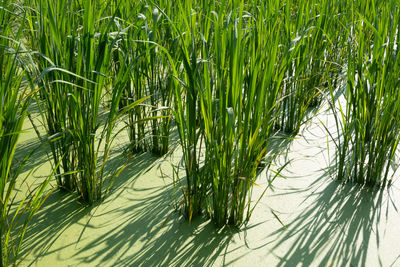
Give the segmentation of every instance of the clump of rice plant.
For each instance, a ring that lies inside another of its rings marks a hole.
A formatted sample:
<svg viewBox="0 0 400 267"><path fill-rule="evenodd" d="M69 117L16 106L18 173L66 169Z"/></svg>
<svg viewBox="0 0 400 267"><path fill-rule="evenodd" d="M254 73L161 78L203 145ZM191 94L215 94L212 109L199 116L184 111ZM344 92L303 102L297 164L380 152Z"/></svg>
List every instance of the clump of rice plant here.
<svg viewBox="0 0 400 267"><path fill-rule="evenodd" d="M170 23L179 37L181 57L173 57L173 66L176 85L174 95L174 113L180 137L186 174L185 183L181 185L183 192L183 211L188 220L205 211L218 226L230 225L239 226L248 221L254 207L251 203L252 188L255 183L257 169L268 148L268 138L272 131L278 94L285 70L279 63L279 39L274 29L278 28L278 23L265 19L274 12L266 14L260 13L253 14L246 13L244 3L237 1L233 4L223 0L221 3L208 3L208 5L194 7L188 2L179 5L178 13L186 15L174 19L170 17ZM178 69L184 69L183 75L179 76Z"/></svg>
<svg viewBox="0 0 400 267"><path fill-rule="evenodd" d="M391 178L397 168L395 161L398 144L400 140L400 107L399 88L400 54L398 49L399 39L399 5L394 1L385 1L373 7L375 13L364 16L362 11L371 8L366 6L356 7L352 10L354 15L349 41L347 75L347 86L344 105L339 104L339 110L336 110L336 123L339 134L335 144L337 149L335 172L338 179L347 182L354 182L369 186L378 185L384 186L391 183ZM351 46L353 41L357 46Z"/></svg>
<svg viewBox="0 0 400 267"><path fill-rule="evenodd" d="M77 7L65 1L31 1L30 5L32 9L29 10L28 23L30 27L30 45L34 51L41 52L36 55L38 72L59 68L74 71L76 67L75 59L77 51L78 39L76 28L78 27L78 22L75 18L75 11ZM71 123L69 119L69 96L73 94L74 88L72 84L74 81L70 73L59 71L48 71L45 76L46 80L39 81L41 90L39 92L41 102L38 106L41 112L43 118L44 126L49 137L55 137L49 145L53 159L53 166L57 165L56 172L56 176L57 184L61 187L71 191L75 188L76 173L74 171L76 167L76 156L75 152L72 148L72 136L68 131L71 127ZM62 9L66 12L57 12Z"/></svg>
<svg viewBox="0 0 400 267"><path fill-rule="evenodd" d="M177 25L185 27L191 34L182 35L179 31L181 44L180 48L182 56L175 59L174 66L178 66L183 65L185 86L174 86L174 115L177 125L182 149L186 175L186 185L182 186L183 196L183 207L185 215L190 222L192 218L202 213L205 198L208 185L201 168L201 146L202 130L198 127L201 120L200 113L200 99L197 79L200 78L198 64L197 60L198 52L195 47L196 37L193 33L196 28L196 20L199 15L195 15L190 18L186 16L192 11L192 3L186 1L179 6L179 11L186 15L179 17L179 21L174 21Z"/></svg>
<svg viewBox="0 0 400 267"><path fill-rule="evenodd" d="M172 84L167 61L161 50L154 43L156 42L167 49L171 49L170 30L168 24L163 23L162 17L156 8L142 4L134 4L136 5L128 10L136 16L129 16L126 14L122 16L127 21L123 21L121 27L125 27L126 33L123 37L118 53L127 60L135 63L128 82L124 91L123 105L127 105L145 96L149 96L149 99L142 105L140 105L130 111L128 115L127 129L131 143L131 151L138 152L149 150L158 155L165 154L169 149L169 135L171 119L171 112L170 107L172 99ZM117 63L122 60L118 58Z"/></svg>
<svg viewBox="0 0 400 267"><path fill-rule="evenodd" d="M120 35L120 31L112 32L115 16L108 16L109 6L100 4L96 1L72 2L35 0L32 4L33 8L29 17L31 27L31 45L41 53L37 56L40 75L37 80L43 89L40 96L39 104L42 108L42 114L47 134L55 140L52 144L53 162L62 161L57 182L61 186L71 190L75 190L89 205L102 198L107 192L112 182L105 187L104 166L110 154L112 142L115 137L113 130L118 119L124 114L145 100L145 98L136 101L119 110L121 96L129 78L132 64L125 60L121 61L121 70L113 74L110 65L112 52L115 47ZM107 109L103 108L104 99L105 95L109 96ZM115 179L121 169L117 169L109 178Z"/></svg>
<svg viewBox="0 0 400 267"><path fill-rule="evenodd" d="M197 49L200 42L199 35L194 34L201 26L201 22L204 18L199 13L190 15L195 7L191 1L177 2L175 6L170 6L169 2L160 1L159 5L153 4L172 30L174 43L172 44L163 46L157 43L157 47L162 50L168 60L169 76L168 78L170 89L173 93L173 114L178 130L180 145L182 152L182 163L184 166L186 176L182 184L180 179L175 180L175 184L182 190L183 199L182 204L182 209L185 217L190 221L204 211L204 207L207 190L210 188L203 171L202 164L202 147L203 129L200 127L202 120L200 108L200 93L199 84L201 77L201 64L199 64L198 59L201 52ZM176 51L168 51L166 47L175 47ZM174 166L174 173L178 173L179 166Z"/></svg>
<svg viewBox="0 0 400 267"><path fill-rule="evenodd" d="M22 200L16 201L16 195L18 191L14 188L22 182L19 175L29 155L24 158L20 164L16 164L13 159L20 134L21 134L25 117L27 113L27 109L31 99L32 89L27 83L30 79L29 73L25 72L23 68L24 64L23 56L25 52L20 41L24 23L24 14L21 9L7 1L1 1L0 6L0 258L0 266L7 266L16 260L22 243L25 232L32 217L42 204L46 197L42 195L50 179L47 179L34 190L33 190L25 196L19 197Z"/></svg>
<svg viewBox="0 0 400 267"><path fill-rule="evenodd" d="M204 79L202 86L206 89L201 93L201 106L206 148L205 156L204 171L211 188L207 200L207 210L213 221L220 227L227 225L240 226L249 220L253 208L252 201L252 188L255 184L258 166L268 150L268 139L272 133L275 111L278 95L284 72L279 62L279 38L274 30L280 25L273 21L266 22L266 17L274 14L245 13L243 3L232 6L233 14L226 13L226 8L219 9L218 16L212 19L214 34L208 45L212 48L205 56L211 59L203 64L201 73Z"/></svg>
<svg viewBox="0 0 400 267"><path fill-rule="evenodd" d="M335 66L331 60L331 56L333 55L334 45L331 39L331 32L337 30L332 28L330 24L336 20L333 16L336 5L331 1L321 1L317 3L313 1L287 1L283 8L283 14L279 17L282 21L282 44L286 45L286 50L281 55L287 63L287 69L281 93L282 101L280 105L280 116L276 123L277 127L289 133L297 133L304 122L310 107L318 106L321 100L320 93L326 89L328 79L337 79L332 72Z"/></svg>

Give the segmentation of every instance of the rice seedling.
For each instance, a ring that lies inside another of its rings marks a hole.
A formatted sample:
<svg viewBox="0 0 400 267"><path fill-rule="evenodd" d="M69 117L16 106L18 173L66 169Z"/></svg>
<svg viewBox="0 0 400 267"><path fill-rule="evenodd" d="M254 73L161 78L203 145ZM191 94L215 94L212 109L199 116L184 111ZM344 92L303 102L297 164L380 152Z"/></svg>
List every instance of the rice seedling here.
<svg viewBox="0 0 400 267"><path fill-rule="evenodd" d="M141 98L146 95L145 86L145 82L143 81L142 68L147 67L139 60L141 57L142 51L139 47L145 44L133 42L137 38L131 37L132 38L127 37L121 48L125 54L131 55L130 60L136 60L137 62L132 70L130 81L124 92L125 98L123 102L127 104L133 101L137 98ZM148 150L147 134L146 123L144 119L147 107L143 105L139 105L133 109L128 113L128 117L127 128L130 141L130 148L132 152L140 152ZM134 35L138 29L134 28L133 30L131 27L128 31L128 36Z"/></svg>
<svg viewBox="0 0 400 267"><path fill-rule="evenodd" d="M1 1L0 6L0 257L0 266L7 266L15 261L18 255L25 232L32 217L45 200L44 191L50 179L47 179L34 190L17 200L16 196L19 191L14 189L22 182L19 176L24 165L29 156L28 154L19 165L13 160L19 137L22 131L23 123L27 113L27 108L30 102L33 88L23 81L30 80L29 73L25 72L23 68L23 56L26 51L24 51L21 42L25 17L22 9L13 3L8 1Z"/></svg>
<svg viewBox="0 0 400 267"><path fill-rule="evenodd" d="M238 0L233 3L226 1L216 4L204 1L203 5L193 6L187 2L178 5L178 14L186 14L173 21L169 18L170 23L179 37L182 63L174 58L174 76L180 75L176 72L183 64L184 75L180 82L182 90L177 86L174 95L174 114L177 122L186 173L186 183L182 185L183 191L183 208L185 216L190 220L196 215L204 211L208 213L217 226L221 227L227 224L239 226L248 221L254 206L251 205L251 191L255 182L257 168L266 153L268 145L268 138L272 131L278 94L285 70L279 62L279 39L274 30L278 28L279 23L265 19L273 13L262 14L253 14L246 12L244 2Z"/></svg>
<svg viewBox="0 0 400 267"><path fill-rule="evenodd" d="M201 137L202 132L198 128L198 121L201 119L199 115L199 99L196 78L198 70L197 65L197 52L195 48L195 37L193 33L195 29L196 21L197 16L190 17L182 16L182 22L192 34L181 35L181 44L182 60L185 72L184 80L186 81L184 95L185 104L183 106L182 92L177 85L175 88L175 119L177 122L181 145L183 151L186 174L186 185L183 189L184 203L184 212L189 221L202 212L202 206L204 202L207 188L207 183L201 172L200 165L200 158L201 148L198 147ZM189 14L192 9L192 4L188 2L178 5L180 9L185 15Z"/></svg>
<svg viewBox="0 0 400 267"><path fill-rule="evenodd" d="M336 123L339 134L335 143L337 150L335 172L337 178L346 182L354 182L369 186L378 185L384 186L391 183L391 178L398 166L395 161L399 138L400 106L398 93L400 84L398 77L400 62L398 49L399 39L398 27L400 20L398 3L394 1L388 1L377 3L368 1L358 6L352 6L353 19L348 46L347 87L345 95L345 104L339 104L338 110L333 109L336 113ZM331 89L331 97L333 93Z"/></svg>
<svg viewBox="0 0 400 267"><path fill-rule="evenodd" d="M201 106L206 148L205 163L204 168L211 187L207 205L207 209L213 221L220 227L228 224L240 226L249 220L253 208L251 204L252 188L255 184L257 168L268 149L268 138L272 131L278 94L283 77L284 71L279 61L279 39L275 30L279 27L279 22L272 20L267 21L267 17L275 15L271 10L266 9L264 13L247 13L243 2L239 1L230 8L223 6L219 9L218 16L212 20L214 32L210 54L204 54L209 58L216 59L203 64L204 91L201 95ZM234 10L230 15L225 10ZM223 3L228 6L228 1Z"/></svg>
<svg viewBox="0 0 400 267"><path fill-rule="evenodd" d="M169 60L171 78L169 78L171 89L174 93L173 102L173 113L177 125L183 157L183 163L186 175L186 184L179 185L183 193L183 212L186 218L190 221L202 212L207 188L207 183L200 166L201 156L201 147L202 129L198 127L202 119L200 115L200 104L198 82L200 71L199 66L197 61L199 52L196 48L196 44L199 42L198 37L194 34L198 25L196 20L201 19L201 15L191 13L194 7L190 1L177 2L175 8L164 8L169 14L165 13L163 8L170 4L162 2L164 6L160 6L153 4L166 20L172 29L174 34L179 41L177 45L178 52L171 54L166 48L158 44ZM185 30L189 34L182 34ZM177 17L176 14L182 14Z"/></svg>
<svg viewBox="0 0 400 267"><path fill-rule="evenodd" d="M151 8L150 6L136 5L135 7L138 15L126 21L128 30L121 48L121 53L130 55L129 59L136 62L129 84L125 88L126 103L132 102L145 96L150 96L148 101L143 105L137 107L129 113L128 129L132 151L137 152L149 150L156 154L161 155L166 153L169 148L169 134L171 118L170 113L170 108L172 96L171 82L165 58L156 45L151 43L157 42L169 49L169 27L165 27L156 8Z"/></svg>
<svg viewBox="0 0 400 267"><path fill-rule="evenodd" d="M137 100L120 110L120 101L122 93L127 83L132 64L126 67L126 61L122 61L120 71L113 77L109 64L113 50L119 40L120 32L111 32L115 20L113 16L107 16L111 6L101 4L96 1L68 2L36 0L32 2L33 8L30 15L31 35L31 45L40 52L38 58L40 75L37 80L44 91L41 96L44 100L42 115L48 135L57 137L60 142L54 142L52 149L54 163L61 158L63 171L58 170L59 177L58 181L59 185L74 190L89 204L93 204L107 193L112 182L104 189L104 166L110 154L112 142L115 137L113 131L117 119L145 100L145 98ZM102 109L105 94L110 96L109 104L107 110ZM121 169L117 169L110 178L115 179ZM105 114L105 119L101 118L101 114ZM67 12L56 12L63 9Z"/></svg>
<svg viewBox="0 0 400 267"><path fill-rule="evenodd" d="M149 43L145 43L146 48L145 59L148 63L146 65L150 67L146 69L145 75L149 89L150 97L150 102L152 107L151 114L156 117L161 110L165 115L165 110L169 110L172 94L171 96L170 84L167 77L168 72L164 66L165 64L165 59L161 56L159 54L157 46L149 47ZM168 142L162 141L169 137L169 117L166 121L160 122L156 120L151 121L152 152L156 154L165 154L168 150ZM151 42L161 42L157 40L163 40L163 44L168 42L169 40L168 36L164 34L160 21L161 16L156 8L151 9L153 10L148 9L148 13L147 17L150 17L149 11L151 11L151 25L149 22L147 30L148 36L148 40ZM164 126L159 124L164 123Z"/></svg>
<svg viewBox="0 0 400 267"><path fill-rule="evenodd" d="M77 41L76 43L77 34L75 30L78 26L78 22L74 17L74 10L72 4L68 5L68 2L54 1L30 1L31 8L29 16L30 36L30 46L35 50L41 53L37 55L37 73L54 66L75 71L68 66L75 66L74 60L76 51ZM68 118L70 108L68 102L68 95L73 92L73 86L67 83L58 81L68 81L70 76L68 73L59 71L50 71L46 76L49 82L43 82L39 85L42 89L38 92L42 101L39 105L47 134L49 137L56 136L55 140L49 143L53 159L53 165L62 160L56 171L57 182L60 187L73 191L75 187L76 173L72 172L76 169L76 156L75 151L71 149L72 143L72 139L71 135L67 130L72 126ZM65 12L57 12L57 10L65 10Z"/></svg>
<svg viewBox="0 0 400 267"><path fill-rule="evenodd" d="M337 31L330 24L338 19L333 17L334 11L337 6L334 1L301 1L298 3L294 1L286 1L282 15L283 27L282 32L283 34L282 41L286 48L282 55L287 63L287 73L282 88L281 96L283 100L280 106L280 116L275 126L289 133L297 133L304 122L310 107L318 106L321 100L320 92L326 89L327 85L327 79L334 79L332 71L336 66L330 57L334 55L331 32Z"/></svg>

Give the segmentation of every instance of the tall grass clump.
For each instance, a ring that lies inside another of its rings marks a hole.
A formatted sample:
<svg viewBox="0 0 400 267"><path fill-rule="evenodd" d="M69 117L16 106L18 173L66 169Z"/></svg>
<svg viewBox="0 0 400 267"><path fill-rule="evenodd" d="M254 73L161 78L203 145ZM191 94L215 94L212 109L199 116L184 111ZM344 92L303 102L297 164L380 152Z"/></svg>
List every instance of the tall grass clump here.
<svg viewBox="0 0 400 267"><path fill-rule="evenodd" d="M202 70L203 53L202 48L202 37L211 35L211 30L208 16L215 4L211 1L204 1L195 4L190 1L177 1L174 6L168 1L160 1L156 4L152 2L153 12L160 12L160 20L168 24L164 27L169 30L167 36L173 42L167 43L161 42L143 41L155 45L161 50L168 60L166 66L169 70L167 75L168 87L173 92L172 103L172 111L178 130L180 145L182 152L182 160L178 165L173 166L174 174L180 175L178 170L182 163L185 170L185 177L184 182L178 177L174 182L181 191L183 196L182 209L185 217L190 221L205 210L206 197L210 184L204 172L204 134L203 119L201 115L201 98L203 78Z"/></svg>
<svg viewBox="0 0 400 267"><path fill-rule="evenodd" d="M280 107L280 115L275 126L288 133L297 133L304 122L309 111L309 108L318 106L321 101L321 91L327 90L327 80L332 79L336 79L337 66L332 60L332 56L336 51L333 37L338 28L330 27L339 18L334 18L334 11L338 9L335 1L295 1L287 0L282 7L282 14L278 19L282 20L282 43L286 48L281 55L287 63L287 69L281 93L282 101Z"/></svg>
<svg viewBox="0 0 400 267"><path fill-rule="evenodd" d="M127 127L131 145L132 152L151 151L157 155L165 154L169 149L169 137L171 118L172 85L171 78L166 57L155 43L161 45L170 51L172 50L171 30L168 24L162 18L161 14L156 7L142 4L136 4L130 8L124 7L119 10L129 10L128 14L120 14L123 19L121 26L127 31L124 35L118 51L121 56L127 60L135 63L128 82L124 91L124 98L122 103L127 105L146 96L150 96L147 101L133 109L128 114L128 118ZM121 61L120 57L117 62Z"/></svg>
<svg viewBox="0 0 400 267"><path fill-rule="evenodd" d="M181 57L173 56L172 63L174 79L176 84L174 94L174 115L177 123L186 174L185 182L181 186L183 193L183 208L185 216L190 220L195 216L205 211L218 226L230 225L240 226L248 220L254 207L251 203L252 188L255 183L257 168L268 150L268 138L272 131L280 87L285 71L278 57L280 48L278 35L279 22L266 18L274 14L272 9L264 14L255 8L253 14L247 10L252 10L252 6L240 1L224 1L216 3L208 1L204 1L195 6L190 2L178 3L176 12L181 16L166 15L179 39ZM183 74L178 72L183 69Z"/></svg>
<svg viewBox="0 0 400 267"><path fill-rule="evenodd" d="M183 208L186 218L190 221L194 217L202 213L204 203L208 184L204 176L201 166L201 140L203 135L203 131L199 126L202 119L200 115L200 92L198 80L201 77L198 62L199 52L196 48L199 41L199 37L196 33L200 25L201 19L200 13L192 13L194 7L190 1L177 2L177 7L172 14L176 13L181 15L175 17L173 21L169 20L175 34L179 35L180 44L179 48L180 52L180 56L174 57L171 65L175 78L174 82L179 83L174 88L174 117L178 127L178 131L182 150L186 176L186 184L182 186L183 198ZM183 69L183 75L178 74L179 69Z"/></svg>
<svg viewBox="0 0 400 267"><path fill-rule="evenodd" d="M336 142L337 152L335 170L338 179L347 182L354 182L369 186L378 185L384 186L391 183L391 178L398 166L395 161L400 135L400 105L399 90L400 82L398 74L400 70L399 35L399 4L395 1L385 1L377 4L373 1L368 1L359 6L354 6L352 11L354 15L349 41L349 49L347 73L347 89L345 95L345 101L336 112L336 123L339 134ZM352 46L353 41L356 45Z"/></svg>
<svg viewBox="0 0 400 267"><path fill-rule="evenodd" d="M123 108L119 109L122 94L130 74L131 68L125 66L126 61L122 61L121 71L113 73L110 65L112 52L116 47L120 34L119 30L111 31L115 25L115 16L109 16L111 4L102 4L98 1L49 1L35 0L30 4L33 8L30 15L31 35L30 41L32 48L40 52L37 58L40 74L38 78L39 86L43 88L39 101L47 133L53 139L52 146L53 162L62 161L61 167L58 171L58 180L59 186L76 191L89 205L102 198L108 190L112 182L103 187L106 178L114 179L120 170L116 170L110 177L105 177L104 172L105 163L110 155L112 143L115 136L113 132L118 118L145 99L138 100ZM109 96L106 102L105 95ZM103 108L105 102L109 103Z"/></svg>
<svg viewBox="0 0 400 267"><path fill-rule="evenodd" d="M32 50L41 53L36 55L36 61L38 72L48 70L43 80L39 84L40 88L39 93L41 102L38 106L41 111L44 126L49 137L56 137L49 144L54 166L59 162L61 162L56 169L56 176L57 184L61 187L71 191L75 190L76 182L76 152L72 148L72 134L67 130L72 128L72 124L69 119L70 115L70 108L69 101L72 97L74 90L73 82L75 77L66 71L57 71L57 68L62 68L69 71L75 72L78 41L77 29L79 24L76 13L77 7L70 2L64 1L30 1L29 4L31 8L28 18L30 34L29 39ZM63 9L66 12L58 12Z"/></svg>
<svg viewBox="0 0 400 267"><path fill-rule="evenodd" d="M8 1L1 1L0 6L0 257L0 266L7 266L16 261L25 232L32 217L44 201L43 193L49 181L48 178L34 190L25 195L19 193L16 199L17 192L16 187L24 183L19 175L29 155L24 158L21 163L16 163L14 156L19 137L22 131L24 120L27 113L27 109L31 99L32 89L26 81L30 79L27 72L24 71L23 57L25 52L19 40L21 40L24 26L24 14L21 9L13 3Z"/></svg>
<svg viewBox="0 0 400 267"><path fill-rule="evenodd" d="M264 5L263 11L250 10L254 13L246 12L249 7L243 2L237 1L230 6L229 2L225 0L218 10L218 15L210 18L214 32L210 41L204 44L204 57L210 59L201 65L203 79L201 95L201 107L206 149L204 168L206 177L211 186L207 201L207 211L217 226L229 225L240 226L249 220L253 208L252 201L252 189L255 184L258 166L268 150L268 139L272 132L275 113L275 106L278 101L278 94L284 73L284 68L279 61L279 21L273 19L276 14Z"/></svg>

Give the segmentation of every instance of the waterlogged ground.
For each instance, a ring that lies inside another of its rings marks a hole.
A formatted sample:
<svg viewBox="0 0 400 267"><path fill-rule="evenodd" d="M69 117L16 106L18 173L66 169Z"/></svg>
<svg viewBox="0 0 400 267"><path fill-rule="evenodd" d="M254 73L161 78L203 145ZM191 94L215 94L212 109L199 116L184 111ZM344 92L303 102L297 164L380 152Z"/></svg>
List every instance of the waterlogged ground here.
<svg viewBox="0 0 400 267"><path fill-rule="evenodd" d="M305 125L301 133L293 141L277 142L282 147L275 168L290 161L284 172L285 178L275 180L272 188L263 196L248 225L239 230L229 228L218 230L206 218L199 218L190 223L186 222L178 212L174 212L174 189L171 184L171 161L179 161L179 151L159 164L154 164L158 159L147 153L133 157L127 167L116 181L112 191L102 204L89 208L81 205L75 196L55 190L38 213L27 232L21 253L21 266L243 266L400 266L400 216L399 212L400 194L400 182L397 177L392 187L383 191L365 190L353 185L343 185L331 178L327 167L333 146L328 151L326 133L319 124L319 118L332 130L328 117L324 112ZM28 181L39 181L51 171L44 152L39 148L26 168L40 166L30 177ZM26 126L28 132L23 134L17 154L24 155L39 143L31 126L27 121ZM263 172L258 179L259 187L255 187L254 201L260 195L267 184L267 173ZM116 152L121 152L126 146L126 136L121 136L116 145ZM122 164L121 157L113 157L108 168L112 170Z"/></svg>

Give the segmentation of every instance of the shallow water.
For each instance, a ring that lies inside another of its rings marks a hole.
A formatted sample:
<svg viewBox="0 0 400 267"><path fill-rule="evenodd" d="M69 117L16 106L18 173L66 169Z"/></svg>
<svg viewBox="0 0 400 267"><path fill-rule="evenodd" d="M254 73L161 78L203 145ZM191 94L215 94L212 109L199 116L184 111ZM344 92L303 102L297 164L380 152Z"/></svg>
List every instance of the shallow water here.
<svg viewBox="0 0 400 267"><path fill-rule="evenodd" d="M399 181L395 179L391 188L381 191L366 190L350 184L343 185L331 178L327 167L332 146L328 152L326 133L318 123L318 117L330 128L334 126L327 113L323 112L304 126L300 134L290 142L284 142L274 168L290 161L283 173L286 179L277 178L257 207L248 225L239 230L228 228L218 230L207 218L198 218L189 224L174 209L174 189L168 176L172 174L169 161L179 160L179 150L159 165L154 163L157 159L146 153L134 157L116 181L110 194L103 203L90 208L81 205L75 196L57 190L51 195L28 228L21 252L22 266L219 266L227 265L232 266L400 266L400 216L398 206L400 195ZM30 182L49 174L50 167L44 152L38 149L28 166L43 164L30 178ZM23 134L17 153L24 154L25 150L35 146L37 139L28 120L25 127L28 132ZM268 184L267 173L262 172L254 189L254 201ZM127 142L127 136L121 136L116 144L117 152L122 150ZM111 159L110 170L119 166L122 162L118 155Z"/></svg>

